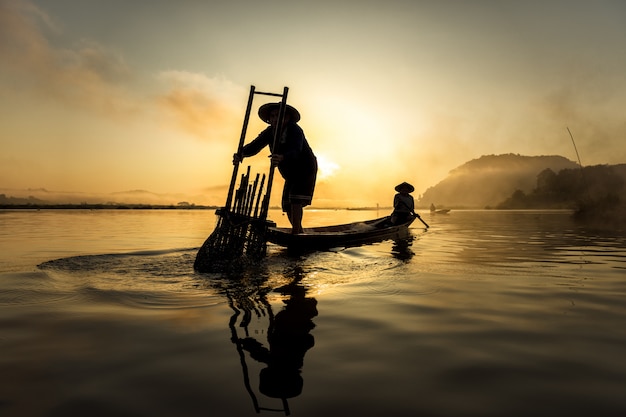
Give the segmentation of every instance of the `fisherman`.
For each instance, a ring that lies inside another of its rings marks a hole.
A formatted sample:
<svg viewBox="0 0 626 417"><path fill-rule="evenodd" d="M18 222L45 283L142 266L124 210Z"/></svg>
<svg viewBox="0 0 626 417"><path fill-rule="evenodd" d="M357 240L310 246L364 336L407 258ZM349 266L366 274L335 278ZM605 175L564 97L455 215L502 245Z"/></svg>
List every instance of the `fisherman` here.
<svg viewBox="0 0 626 417"><path fill-rule="evenodd" d="M391 215L391 224L401 224L409 220L413 216L417 216L414 212L414 200L410 193L414 192L414 188L411 184L404 182L394 187L397 193L394 197L393 205L394 209Z"/></svg>
<svg viewBox="0 0 626 417"><path fill-rule="evenodd" d="M286 213L291 224L293 234L299 234L303 232L302 223L303 207L311 204L316 181L317 167L317 160L306 139L303 131L297 123L300 119L300 113L292 106L286 105L282 129L274 145L274 133L277 128L281 103L268 103L261 106L258 111L259 118L270 125L252 141L243 147L240 153L235 153L233 157L233 164L240 163L244 157L249 157L255 155L268 145L271 153L271 163L277 167L285 182L282 197L282 210Z"/></svg>

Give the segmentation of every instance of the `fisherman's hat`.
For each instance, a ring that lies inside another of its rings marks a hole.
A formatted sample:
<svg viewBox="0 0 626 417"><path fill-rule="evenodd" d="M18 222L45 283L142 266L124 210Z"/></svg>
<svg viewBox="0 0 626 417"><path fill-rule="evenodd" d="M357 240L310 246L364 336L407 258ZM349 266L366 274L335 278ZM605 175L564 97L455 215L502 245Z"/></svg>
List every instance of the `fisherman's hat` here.
<svg viewBox="0 0 626 417"><path fill-rule="evenodd" d="M413 192L414 190L414 186L406 182L402 182L402 183L397 185L395 188L395 189L397 192L401 192L402 189L406 188L409 193Z"/></svg>
<svg viewBox="0 0 626 417"><path fill-rule="evenodd" d="M259 108L258 113L259 117L265 122L269 124L270 122L269 118L272 110L280 108L281 102L277 103L267 103L263 105ZM287 104L286 107L286 112L290 114L290 120L295 123L300 120L300 113L293 107Z"/></svg>

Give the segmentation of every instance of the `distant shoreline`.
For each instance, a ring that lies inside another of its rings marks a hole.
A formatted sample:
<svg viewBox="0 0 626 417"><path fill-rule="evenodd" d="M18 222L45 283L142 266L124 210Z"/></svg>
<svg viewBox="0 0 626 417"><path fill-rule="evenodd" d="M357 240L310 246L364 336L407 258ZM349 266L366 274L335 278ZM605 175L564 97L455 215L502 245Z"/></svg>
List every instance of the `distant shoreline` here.
<svg viewBox="0 0 626 417"><path fill-rule="evenodd" d="M176 205L146 204L92 204L88 203L74 204L0 204L0 210L217 210L223 206L203 205ZM385 209L392 209L389 207L360 207L356 208L346 207L332 207L328 208L314 207L308 207L312 210L344 210L365 211ZM275 206L269 208L279 210L280 207Z"/></svg>
<svg viewBox="0 0 626 417"><path fill-rule="evenodd" d="M120 210L186 210L195 209L193 210L216 209L220 207L215 206L193 205L187 206L165 205L141 204L121 204L117 205L101 204L12 204L0 205L0 210L57 210L61 209L66 210Z"/></svg>
<svg viewBox="0 0 626 417"><path fill-rule="evenodd" d="M145 204L0 204L0 211L20 210L29 211L54 210L217 210L223 206L201 205L191 205L187 206L173 205ZM476 210L495 211L542 211L546 210L551 211L573 211L573 208L558 208L550 207L540 208L536 207L522 208L504 208L486 207L482 208L462 207L452 209L458 211L468 210L472 211ZM307 210L334 211L340 210L353 211L392 211L393 207L322 207L308 206ZM428 207L416 207L416 210L429 211ZM280 210L281 208L277 206L272 206L270 210Z"/></svg>

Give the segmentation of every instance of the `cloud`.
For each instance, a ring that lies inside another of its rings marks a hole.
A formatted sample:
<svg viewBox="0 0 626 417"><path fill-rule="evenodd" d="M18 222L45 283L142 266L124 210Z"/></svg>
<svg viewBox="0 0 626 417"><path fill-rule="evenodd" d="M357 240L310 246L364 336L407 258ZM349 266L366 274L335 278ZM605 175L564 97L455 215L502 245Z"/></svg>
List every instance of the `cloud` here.
<svg viewBox="0 0 626 417"><path fill-rule="evenodd" d="M246 93L243 88L219 77L211 78L201 74L184 71L165 71L159 74L158 79L167 87L167 91L158 97L157 101L161 108L181 129L198 138L205 140L215 140L226 137L230 138L234 137L242 122L242 113L245 106L242 100Z"/></svg>
<svg viewBox="0 0 626 417"><path fill-rule="evenodd" d="M615 78L600 72L581 72L572 74L564 79L561 85L555 87L539 100L538 108L545 114L545 119L561 124L564 138L568 138L566 128L570 129L575 139L583 163L589 164L608 163L622 163L626 157L626 152L621 144L626 130L626 123L623 117L623 102L626 92L623 86L623 77ZM606 149L611 149L612 153L607 155ZM568 140L563 141L569 144Z"/></svg>
<svg viewBox="0 0 626 417"><path fill-rule="evenodd" d="M50 61L50 48L38 25L42 21L46 22L46 26L50 28L49 19L42 11L27 3L19 1L0 0L0 50L3 56L3 66L19 69L25 66L30 66L37 70L36 64ZM43 15L44 19L40 19Z"/></svg>
<svg viewBox="0 0 626 417"><path fill-rule="evenodd" d="M205 75L183 71L166 71L159 73L155 80L162 91L155 99L137 90L136 76L120 53L109 47L92 40L82 38L69 45L57 45L54 41L62 31L50 16L28 1L0 0L0 54L3 58L0 64L0 87L12 90L17 94L28 93L118 120L130 120L139 116L165 121L168 128L173 127L200 139L216 139L226 136L232 138L241 125L242 103L246 96L246 90L220 77L210 78Z"/></svg>
<svg viewBox="0 0 626 417"><path fill-rule="evenodd" d="M3 57L0 72L5 75L10 74L9 80L13 83L18 82L21 90L44 96L64 104L112 115L123 116L136 113L140 107L138 101L122 84L130 78L130 70L120 55L93 41L82 39L70 47L61 47L50 41L59 30L52 19L46 13L29 2L23 1L0 0L0 53Z"/></svg>

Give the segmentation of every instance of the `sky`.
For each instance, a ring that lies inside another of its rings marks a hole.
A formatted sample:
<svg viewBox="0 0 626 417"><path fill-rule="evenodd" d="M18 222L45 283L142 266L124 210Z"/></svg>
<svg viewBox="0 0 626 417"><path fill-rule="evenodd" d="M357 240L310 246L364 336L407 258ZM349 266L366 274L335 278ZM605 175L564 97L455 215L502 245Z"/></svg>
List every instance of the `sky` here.
<svg viewBox="0 0 626 417"><path fill-rule="evenodd" d="M560 155L578 162L568 127L583 165L626 163L626 1L536 0L525 1L437 0L256 1L223 0L0 0L0 192L9 195L78 195L87 202L105 196L110 199L135 198L150 202L223 205L233 170L232 157L239 141L250 85L261 91L278 92L289 87L288 101L302 113L301 125L320 163L313 207L391 206L396 185L406 180L415 186L415 197L445 178L449 171L472 159L491 154ZM268 152L243 161L255 172L268 172ZM246 143L266 126L256 117L250 119ZM276 99L255 96L253 115L261 104ZM273 190L283 184L277 174Z"/></svg>

